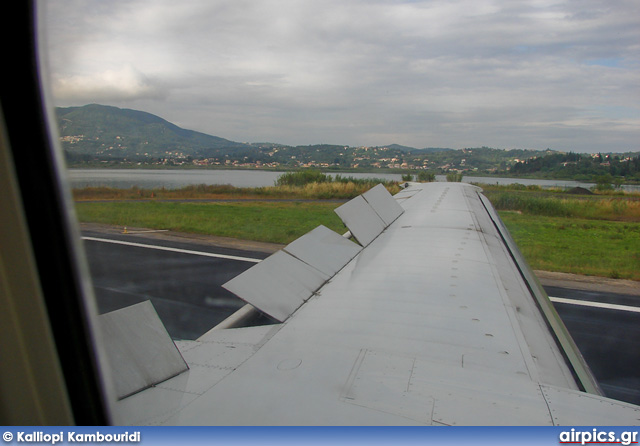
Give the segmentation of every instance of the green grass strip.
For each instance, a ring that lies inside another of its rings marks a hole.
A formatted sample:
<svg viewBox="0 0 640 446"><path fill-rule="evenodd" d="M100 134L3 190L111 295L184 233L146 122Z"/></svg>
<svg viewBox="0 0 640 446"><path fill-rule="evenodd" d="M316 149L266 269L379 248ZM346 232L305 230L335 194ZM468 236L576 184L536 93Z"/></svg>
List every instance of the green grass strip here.
<svg viewBox="0 0 640 446"><path fill-rule="evenodd" d="M534 269L624 279L640 280L640 223L630 222L604 221L585 219L524 215L515 212L501 211L500 216L529 264Z"/></svg>
<svg viewBox="0 0 640 446"><path fill-rule="evenodd" d="M597 195L577 197L550 192L513 192L497 192L487 191L485 194L497 210L511 210L520 211L526 214L542 216L576 218L602 220L640 222L640 200L635 196L622 197Z"/></svg>
<svg viewBox="0 0 640 446"><path fill-rule="evenodd" d="M76 211L81 222L92 222L123 226L173 230L183 232L213 235L242 239L287 244L321 224L339 233L347 232L344 225L333 211L340 203L306 202L248 202L214 203L164 202L147 201L145 202L84 202L76 203Z"/></svg>

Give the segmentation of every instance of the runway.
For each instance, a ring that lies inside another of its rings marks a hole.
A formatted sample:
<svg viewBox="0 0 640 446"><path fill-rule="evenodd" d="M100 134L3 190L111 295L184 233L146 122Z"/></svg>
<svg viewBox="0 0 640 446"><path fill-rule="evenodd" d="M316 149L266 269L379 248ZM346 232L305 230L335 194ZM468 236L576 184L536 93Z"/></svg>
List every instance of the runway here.
<svg viewBox="0 0 640 446"><path fill-rule="evenodd" d="M121 230L90 227L83 227L83 237L93 282L99 312L104 313L150 299L173 339L195 339L243 306L244 302L220 286L278 249L278 245L213 240L203 237L190 237L156 232L128 230L124 235ZM640 405L640 324L640 297L633 292L623 294L602 290L577 289L566 284L550 281L546 285L543 278L542 283L568 329L607 396Z"/></svg>
<svg viewBox="0 0 640 446"><path fill-rule="evenodd" d="M196 251L192 242L172 242L153 240L132 234L124 235L84 232L84 243L89 263L99 312L105 313L146 300L151 300L170 335L175 339L196 339L245 304L235 296L220 286L252 266L255 262L267 257L269 253L257 251L245 251L199 244Z"/></svg>

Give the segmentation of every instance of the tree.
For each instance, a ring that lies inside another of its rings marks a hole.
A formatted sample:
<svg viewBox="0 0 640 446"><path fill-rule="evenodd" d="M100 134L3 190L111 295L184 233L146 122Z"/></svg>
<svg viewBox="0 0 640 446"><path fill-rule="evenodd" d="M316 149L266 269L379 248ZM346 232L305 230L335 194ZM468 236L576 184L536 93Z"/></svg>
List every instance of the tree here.
<svg viewBox="0 0 640 446"><path fill-rule="evenodd" d="M423 182L434 182L436 179L435 173L420 171L417 176L418 181Z"/></svg>
<svg viewBox="0 0 640 446"><path fill-rule="evenodd" d="M288 172L280 175L276 181L277 186L289 185L290 186L302 186L311 183L319 183L330 182L331 178L325 174L317 170L302 170L304 171L292 172Z"/></svg>
<svg viewBox="0 0 640 446"><path fill-rule="evenodd" d="M624 181L624 178L619 176L617 176L613 178L613 184L616 189L620 189L621 188Z"/></svg>
<svg viewBox="0 0 640 446"><path fill-rule="evenodd" d="M602 175L597 177L596 180L596 190L601 191L612 190L613 188L612 182L613 178L610 174L605 174L607 175Z"/></svg>
<svg viewBox="0 0 640 446"><path fill-rule="evenodd" d="M461 173L451 172L446 175L447 182L461 182L463 177L463 174Z"/></svg>

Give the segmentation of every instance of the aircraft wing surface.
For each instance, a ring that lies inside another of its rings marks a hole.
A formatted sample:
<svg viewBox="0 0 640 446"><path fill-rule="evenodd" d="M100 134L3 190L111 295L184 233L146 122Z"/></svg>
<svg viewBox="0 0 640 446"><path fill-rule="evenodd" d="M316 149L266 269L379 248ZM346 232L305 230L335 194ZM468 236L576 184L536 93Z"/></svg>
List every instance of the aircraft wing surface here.
<svg viewBox="0 0 640 446"><path fill-rule="evenodd" d="M631 425L640 423L640 408L600 396L598 386L548 299L525 264L495 212L478 187L460 183L414 184L392 198L379 188L336 210L362 247L325 229L318 229L228 283L228 288L251 304L282 322L276 325L212 330L197 340L175 342L189 370L117 402L115 422L123 424L258 425L556 425L578 424Z"/></svg>

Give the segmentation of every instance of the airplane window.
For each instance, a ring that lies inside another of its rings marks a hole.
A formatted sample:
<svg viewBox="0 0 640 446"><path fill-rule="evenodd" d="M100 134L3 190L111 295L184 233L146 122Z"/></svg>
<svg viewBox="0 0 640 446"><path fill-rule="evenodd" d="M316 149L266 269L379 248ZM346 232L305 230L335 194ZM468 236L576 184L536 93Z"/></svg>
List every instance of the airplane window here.
<svg viewBox="0 0 640 446"><path fill-rule="evenodd" d="M391 150L387 147L348 147L341 142L348 129L375 141L400 137L410 128L424 138L432 136L423 121L450 106L449 121L432 120L449 138L461 132L450 123L475 111L462 98L491 103L494 97L485 75L463 76L460 85L477 87L472 94L451 93L454 78L441 72L481 60L465 50L456 61L414 41L429 41L430 33L442 33L446 43L455 43L443 24L452 19L463 29L468 23L457 18L464 7L438 8L418 2L371 3L369 16L352 7L292 6L289 15L274 14L266 5L253 5L251 13L214 2L73 2L45 0L21 4L17 59L2 86L2 214L3 230L0 251L1 290L7 297L0 325L21 341L0 341L3 355L13 354L15 344L37 345L43 372L35 381L19 413L28 413L43 403L32 424L306 424L310 423L389 424L545 424L598 423L602 391L568 332L487 198L457 175L446 178L382 175L358 192L317 205L293 198L285 205L262 195L261 187L296 179L272 170L314 166L317 192L327 182L340 187L340 177L327 178L326 169L375 165L368 150ZM507 112L492 109L471 124L512 119L512 98L497 98ZM635 420L634 409L610 399L607 421ZM281 231L264 242L255 234L240 242L239 230ZM254 188L250 199L239 201L230 185ZM468 14L499 18L492 7L474 6ZM407 160L377 155L388 167L408 167ZM246 405L212 413L211 404L231 401ZM295 151L299 140L317 142L316 152ZM28 365L36 356L25 347L15 352ZM206 229L230 223L228 233L212 236ZM426 74L439 89L422 91ZM508 49L509 56L531 50L524 46ZM272 225L260 224L265 213L274 213ZM401 80L391 90L380 78ZM440 19L426 30L422 18ZM495 61L493 49L483 47L488 60ZM394 150L406 153L412 148L394 144ZM394 36L396 46L379 45ZM261 137L276 142L246 143ZM294 116L305 125L288 126ZM291 155L281 158L285 141ZM274 404L285 393L288 404ZM3 414L18 398L2 405ZM535 80L527 75L524 90Z"/></svg>

